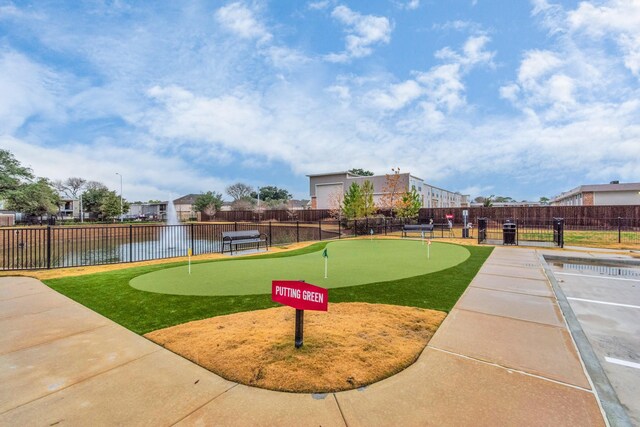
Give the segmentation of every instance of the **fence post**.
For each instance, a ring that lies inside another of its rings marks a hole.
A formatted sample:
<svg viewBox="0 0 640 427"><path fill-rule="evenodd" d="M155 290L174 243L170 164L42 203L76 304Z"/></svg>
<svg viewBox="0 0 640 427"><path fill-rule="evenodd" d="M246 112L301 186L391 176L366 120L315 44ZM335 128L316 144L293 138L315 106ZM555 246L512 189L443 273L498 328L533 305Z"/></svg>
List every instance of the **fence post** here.
<svg viewBox="0 0 640 427"><path fill-rule="evenodd" d="M129 262L132 262L133 260L133 230L133 226L131 223L129 226Z"/></svg>
<svg viewBox="0 0 640 427"><path fill-rule="evenodd" d="M51 226L47 226L47 269L51 269Z"/></svg>
<svg viewBox="0 0 640 427"><path fill-rule="evenodd" d="M190 246L192 253L192 255L196 255L194 245L194 224L192 223L190 223Z"/></svg>
<svg viewBox="0 0 640 427"><path fill-rule="evenodd" d="M234 231L237 231L237 222L238 221L234 222Z"/></svg>
<svg viewBox="0 0 640 427"><path fill-rule="evenodd" d="M268 227L269 233L269 244L273 245L272 240L272 223L273 222L269 221L269 229Z"/></svg>
<svg viewBox="0 0 640 427"><path fill-rule="evenodd" d="M300 239L299 241L299 221L296 221L296 230L297 242L299 243Z"/></svg>
<svg viewBox="0 0 640 427"><path fill-rule="evenodd" d="M322 233L321 222L319 219L318 223L319 227L319 240L322 241Z"/></svg>
<svg viewBox="0 0 640 427"><path fill-rule="evenodd" d="M617 218L618 226L618 243L621 243L621 217L619 217Z"/></svg>

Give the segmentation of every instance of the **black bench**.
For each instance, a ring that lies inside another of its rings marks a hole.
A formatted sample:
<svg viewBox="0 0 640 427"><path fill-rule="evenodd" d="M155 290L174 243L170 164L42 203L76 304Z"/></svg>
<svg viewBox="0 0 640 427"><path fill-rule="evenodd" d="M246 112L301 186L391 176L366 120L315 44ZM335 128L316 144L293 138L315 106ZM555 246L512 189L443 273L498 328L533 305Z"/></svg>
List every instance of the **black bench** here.
<svg viewBox="0 0 640 427"><path fill-rule="evenodd" d="M224 253L227 246L232 256L233 254L233 246L238 252L238 245L243 245L243 249L253 249L253 244L258 251L262 242L264 243L265 249L268 250L268 240L266 234L261 233L257 230L246 230L244 231L236 231L222 232L222 249L221 253Z"/></svg>
<svg viewBox="0 0 640 427"><path fill-rule="evenodd" d="M404 224L402 230L402 237L406 237L408 232L420 232L418 233L428 232L431 237L433 237L434 224Z"/></svg>

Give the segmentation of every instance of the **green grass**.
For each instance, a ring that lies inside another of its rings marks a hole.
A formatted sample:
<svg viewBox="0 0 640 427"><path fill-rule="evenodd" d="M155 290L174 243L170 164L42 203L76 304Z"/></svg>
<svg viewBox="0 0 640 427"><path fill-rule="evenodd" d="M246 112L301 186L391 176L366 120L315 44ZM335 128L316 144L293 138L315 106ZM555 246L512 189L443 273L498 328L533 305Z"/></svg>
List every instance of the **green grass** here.
<svg viewBox="0 0 640 427"><path fill-rule="evenodd" d="M461 263L469 257L469 251L461 246L442 243L433 243L430 248L430 259L427 258L427 245L415 240L341 240L328 243L329 262L328 279L324 279L324 259L321 254L321 250L288 258L255 258L222 263L212 262L192 266L190 275L186 266L174 267L138 276L129 283L132 287L145 291L179 295L194 295L211 296L261 294L271 293L271 280L303 280L328 289L394 280L422 275L445 269Z"/></svg>
<svg viewBox="0 0 640 427"><path fill-rule="evenodd" d="M170 264L140 267L90 275L46 280L46 285L139 334L195 320L233 313L267 308L277 306L268 295L212 296L194 296L170 295L140 291L129 286L129 281L137 276L170 267L180 266L186 263L170 263ZM466 247L470 254L467 260L456 266L433 273L379 283L332 289L329 294L330 302L364 302L403 305L446 311L451 309L491 252L493 247ZM292 252L265 255L259 258L281 258L316 252L326 246L326 241ZM216 261L230 262L241 258Z"/></svg>

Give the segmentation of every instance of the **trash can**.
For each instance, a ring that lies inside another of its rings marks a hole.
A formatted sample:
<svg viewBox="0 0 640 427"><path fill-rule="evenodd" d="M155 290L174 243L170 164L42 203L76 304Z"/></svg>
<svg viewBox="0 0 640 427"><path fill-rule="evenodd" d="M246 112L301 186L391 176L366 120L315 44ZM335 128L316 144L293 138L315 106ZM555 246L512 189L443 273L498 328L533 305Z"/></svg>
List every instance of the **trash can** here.
<svg viewBox="0 0 640 427"><path fill-rule="evenodd" d="M508 219L503 225L503 245L516 245L516 237L517 225Z"/></svg>
<svg viewBox="0 0 640 427"><path fill-rule="evenodd" d="M478 243L481 243L486 241L487 224L487 218L479 218L478 221Z"/></svg>
<svg viewBox="0 0 640 427"><path fill-rule="evenodd" d="M465 227L463 227L462 230L462 238L468 238L469 236L469 229Z"/></svg>

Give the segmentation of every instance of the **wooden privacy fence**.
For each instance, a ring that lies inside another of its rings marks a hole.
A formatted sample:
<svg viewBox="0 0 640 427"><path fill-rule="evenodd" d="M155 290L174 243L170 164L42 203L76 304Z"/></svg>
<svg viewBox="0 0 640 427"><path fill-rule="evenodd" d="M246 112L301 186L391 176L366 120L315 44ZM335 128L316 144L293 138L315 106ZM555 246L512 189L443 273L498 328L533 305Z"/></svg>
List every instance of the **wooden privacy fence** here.
<svg viewBox="0 0 640 427"><path fill-rule="evenodd" d="M460 208L424 208L419 211L419 222L428 222L432 217L436 220L443 218L448 214L453 214L455 223L463 223L462 211L467 210L469 214L468 220L476 224L479 218L489 218L499 221L503 221L507 219L518 219L531 224L545 224L556 218L564 218L567 225L601 226L607 224L612 226L611 221L615 221L619 218L638 221L640 217L640 205L627 205L623 206L547 206L525 207L482 207Z"/></svg>
<svg viewBox="0 0 640 427"><path fill-rule="evenodd" d="M591 226L618 225L610 222L621 218L631 222L640 220L640 205L627 205L625 206L547 206L525 207L476 207L444 208L423 208L419 210L418 222L425 223L432 219L436 222L440 222L447 214L454 214L453 223L458 224L462 223L462 210L468 210L470 222L477 223L478 218L489 218L499 221L510 219L518 219L533 224L537 223L546 224L554 218L564 218L568 225L581 226ZM311 210L263 210L259 213L255 211L221 211L212 216L202 215L202 221L221 221L226 222L245 221L318 221L331 219L332 211L325 209L313 209ZM388 217L393 216L390 210L382 209L378 211L378 215Z"/></svg>

